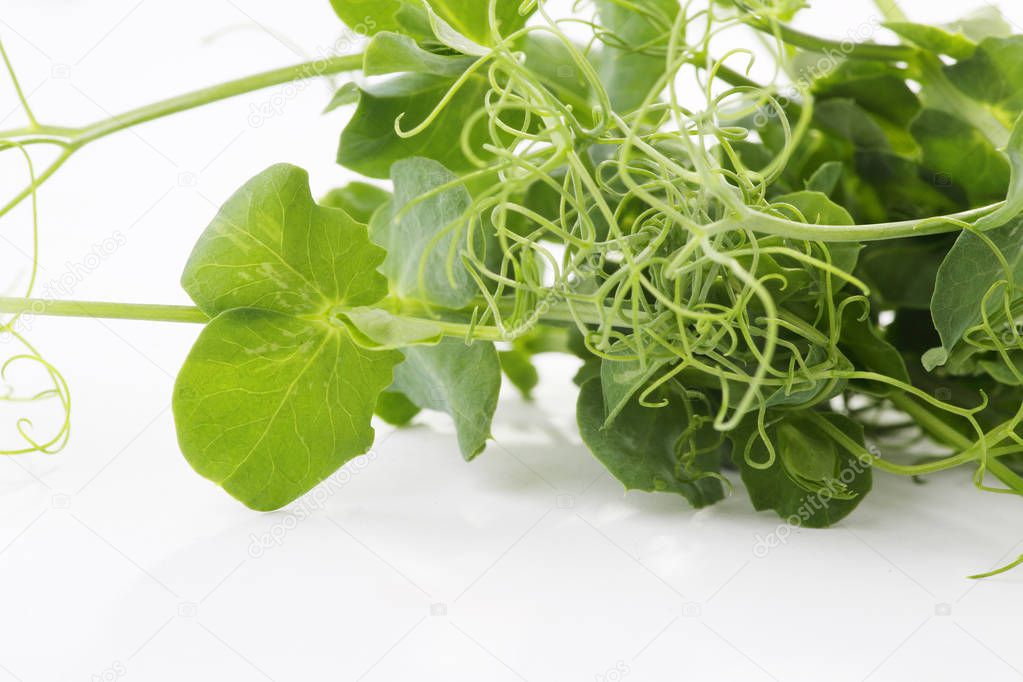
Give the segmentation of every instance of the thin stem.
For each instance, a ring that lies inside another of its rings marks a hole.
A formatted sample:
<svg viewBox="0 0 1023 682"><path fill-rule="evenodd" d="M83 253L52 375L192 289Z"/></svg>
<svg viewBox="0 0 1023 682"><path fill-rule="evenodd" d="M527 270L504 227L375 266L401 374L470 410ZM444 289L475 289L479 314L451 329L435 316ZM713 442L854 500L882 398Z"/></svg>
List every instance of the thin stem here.
<svg viewBox="0 0 1023 682"><path fill-rule="evenodd" d="M204 105L280 84L326 76L361 69L363 62L362 53L321 59L261 73L191 92L138 108L82 128L73 136L72 143L76 147L127 128Z"/></svg>
<svg viewBox="0 0 1023 682"><path fill-rule="evenodd" d="M1023 479L1017 473L1001 462L994 458L989 457L985 465L986 469L1009 488L1004 492L1009 492L1017 494L1023 494Z"/></svg>
<svg viewBox="0 0 1023 682"><path fill-rule="evenodd" d="M0 312L22 316L40 315L44 316L113 319L155 322L206 324L212 319L198 307L192 306L65 300L52 300L40 298L0 297ZM443 331L444 335L449 337L496 341L505 340L501 330L493 327L475 326L454 322L429 320ZM428 319L405 315L396 315L400 320L419 321Z"/></svg>
<svg viewBox="0 0 1023 682"><path fill-rule="evenodd" d="M265 72L194 91L144 106L80 128L74 128L38 124L33 118L30 127L0 132L0 150L4 142L28 135L43 136L30 142L57 144L65 148L61 155L31 184L0 208L0 217L4 216L45 183L62 164L76 151L91 142L134 126L205 105L272 86L360 69L363 62L363 54L355 54L316 60Z"/></svg>
<svg viewBox="0 0 1023 682"><path fill-rule="evenodd" d="M69 149L64 151L40 174L27 186L2 207L0 207L0 217L2 217L11 211L26 198L38 190L70 157L73 152Z"/></svg>
<svg viewBox="0 0 1023 682"><path fill-rule="evenodd" d="M705 53L697 53L690 61L694 66L713 72L715 76L724 82L736 87L744 87L759 91L767 91L767 87L743 74L727 66L722 61L710 61ZM789 97L785 105L786 109L791 112L793 118L799 118L804 108Z"/></svg>
<svg viewBox="0 0 1023 682"><path fill-rule="evenodd" d="M1023 564L1023 555L1022 555L1011 563L1001 568L985 573L968 576L971 579L982 579L1005 573L1022 564Z"/></svg>
<svg viewBox="0 0 1023 682"><path fill-rule="evenodd" d="M444 336L451 338L480 340L497 342L506 340L503 332L496 327L474 326L458 323L430 320L440 328ZM406 316L397 316L401 319L412 321L419 321L425 319Z"/></svg>
<svg viewBox="0 0 1023 682"><path fill-rule="evenodd" d="M823 38L800 31L784 24L755 19L749 23L754 28L768 34L775 35L788 45L819 53L835 53L847 58L887 61L911 61L919 52L915 47L904 45L888 45L875 43L842 41Z"/></svg>
<svg viewBox="0 0 1023 682"><path fill-rule="evenodd" d="M9 313L26 316L37 315L67 317L92 317L110 319L189 323L205 323L209 321L209 317L196 307L172 305L119 303L86 301L54 300L36 298L0 297L0 313Z"/></svg>
<svg viewBox="0 0 1023 682"><path fill-rule="evenodd" d="M835 242L856 242L879 241L910 237L916 237L962 231L964 223L972 223L1002 207L1004 202L957 213L925 219L849 226L803 223L751 210L747 211L740 217L719 222L715 226L716 230L745 229L760 233L801 240Z"/></svg>
<svg viewBox="0 0 1023 682"><path fill-rule="evenodd" d="M890 462L868 451L861 445L847 436L837 427L816 413L811 413L811 417L820 428L831 435L834 439L851 453L868 462L873 466L889 473L907 476L918 476L936 473L961 466L979 459L984 447L984 442L973 443L967 439L963 439L965 449L961 453L935 461L914 465L901 465ZM996 430L991 433L997 439L1005 437Z"/></svg>
<svg viewBox="0 0 1023 682"><path fill-rule="evenodd" d="M906 22L910 20L907 15L900 7L897 0L874 0L874 4L888 22Z"/></svg>
<svg viewBox="0 0 1023 682"><path fill-rule="evenodd" d="M30 125L33 129L38 127L38 123L23 91L1 40L0 42L0 57L2 57L15 89L18 98L29 121Z"/></svg>
<svg viewBox="0 0 1023 682"><path fill-rule="evenodd" d="M895 393L889 396L889 401L898 409L908 415L929 435L936 440L949 446L962 450L970 448L974 443L970 439L905 394L901 393Z"/></svg>
<svg viewBox="0 0 1023 682"><path fill-rule="evenodd" d="M975 446L959 454L932 462L913 465L901 465L893 463L876 456L870 458L871 464L877 468L890 473L905 476L921 476L949 470L978 460L979 456L978 452L979 448Z"/></svg>
<svg viewBox="0 0 1023 682"><path fill-rule="evenodd" d="M197 307L191 306L105 302L16 297L0 297L0 314L13 314L19 316L87 317L143 321L206 324L211 318ZM446 320L438 320L425 314L426 307L411 301L386 299L377 304L380 308L392 310L395 317L412 322L428 321L440 328L446 337L492 341L504 341L509 340L505 332L496 327L469 324ZM559 327L574 319L566 307L555 306L537 322ZM466 311L447 311L451 313L458 313Z"/></svg>

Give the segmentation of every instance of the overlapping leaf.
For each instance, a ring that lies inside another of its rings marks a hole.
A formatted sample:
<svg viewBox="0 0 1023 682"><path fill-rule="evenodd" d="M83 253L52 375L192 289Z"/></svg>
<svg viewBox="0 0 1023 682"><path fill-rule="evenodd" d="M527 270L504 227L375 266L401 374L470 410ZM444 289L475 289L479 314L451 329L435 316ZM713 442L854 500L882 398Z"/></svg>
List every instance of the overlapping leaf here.
<svg viewBox="0 0 1023 682"><path fill-rule="evenodd" d="M334 10L349 28L371 34L383 31L405 32L416 37L425 37L427 24L424 16L427 5L441 18L461 34L480 44L492 44L493 38L489 18L489 2L477 0L377 0L330 0ZM497 0L496 12L497 28L501 34L506 35L523 26L530 13L520 14L521 0Z"/></svg>
<svg viewBox="0 0 1023 682"><path fill-rule="evenodd" d="M365 452L374 440L370 421L377 396L391 383L393 367L402 359L398 352L368 350L359 346L336 316L339 310L376 303L387 293L386 280L375 271L385 253L369 241L366 228L343 211L319 206L313 201L304 170L279 164L252 179L228 200L198 242L182 275L182 285L201 309L215 319L202 331L178 377L174 395L174 412L181 449L192 466L250 507L266 510L282 507L313 487L353 457Z"/></svg>
<svg viewBox="0 0 1023 682"><path fill-rule="evenodd" d="M388 252L380 270L388 276L395 293L404 298L411 298L453 309L466 307L479 292L461 260L461 252L465 247L471 197L455 175L437 161L424 158L412 158L394 163L390 172L394 187L394 198L376 213L370 226L371 239Z"/></svg>
<svg viewBox="0 0 1023 682"><path fill-rule="evenodd" d="M469 346L457 339L446 339L436 346L408 348L404 351L405 361L395 369L393 389L403 394L416 406L448 413L454 421L462 456L470 461L483 451L490 436L490 427L496 407L501 383L501 370L497 352L493 344L488 342L477 342Z"/></svg>
<svg viewBox="0 0 1023 682"><path fill-rule="evenodd" d="M626 113L641 105L657 84L664 71L664 50L679 7L677 0L640 0L636 2L624 2L620 0L597 0L598 15L602 26L612 33L599 57L600 75L613 107L617 112Z"/></svg>
<svg viewBox="0 0 1023 682"><path fill-rule="evenodd" d="M659 409L649 409L633 399L621 408L613 425L605 425L607 410L600 378L593 378L582 384L577 405L577 419L582 438L593 454L627 489L651 492L670 492L683 496L695 507L699 508L720 500L724 495L724 488L719 478L714 476L720 465L720 449L711 426L688 421L686 413L678 409L678 403ZM688 450L692 453L687 466L683 459Z"/></svg>
<svg viewBox="0 0 1023 682"><path fill-rule="evenodd" d="M781 517L793 524L816 528L833 525L853 511L872 487L872 467L860 459L813 420L794 415L768 427L768 436L775 449L773 459L755 425L755 420L751 420L731 434L733 459L740 472L754 506L757 510L773 510ZM846 417L836 414L822 414L820 418L826 421L852 444L863 447L863 433L861 427Z"/></svg>

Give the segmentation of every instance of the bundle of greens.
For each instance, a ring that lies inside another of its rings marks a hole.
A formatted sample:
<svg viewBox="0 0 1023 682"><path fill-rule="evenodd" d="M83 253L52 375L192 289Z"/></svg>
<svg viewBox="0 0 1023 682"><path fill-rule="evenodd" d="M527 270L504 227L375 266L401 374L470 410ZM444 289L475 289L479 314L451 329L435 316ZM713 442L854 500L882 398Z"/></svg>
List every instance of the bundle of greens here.
<svg viewBox="0 0 1023 682"><path fill-rule="evenodd" d="M56 145L60 155L0 212L27 200L81 146L133 125L263 87L344 72L357 72L327 106L350 111L337 152L337 163L378 182L354 182L315 202L303 170L282 164L262 171L229 198L196 245L181 281L197 307L46 301L27 296L0 300L13 336L21 314L77 314L205 324L174 386L174 412L181 449L194 469L255 510L287 505L373 445L373 415L401 426L425 408L451 414L466 461L484 451L503 375L527 396L539 380L531 357L556 351L580 358L578 420L582 441L627 489L676 493L698 508L723 498L737 470L755 508L812 528L831 525L851 512L870 490L873 470L915 477L966 465L980 489L1023 494L1023 283L1023 42L994 10L939 27L913 23L891 4L836 41L792 28L801 0L594 0L554 17L542 0L332 0L340 20L367 35L362 54L330 57L197 91L79 129L40 124L22 96L29 125L0 134L0 148L26 154L31 145ZM28 345L19 359L40 363L54 385L35 397L54 398L67 413L67 389L57 370ZM22 427L23 451L59 449L68 437L67 419L53 437L40 439Z"/></svg>

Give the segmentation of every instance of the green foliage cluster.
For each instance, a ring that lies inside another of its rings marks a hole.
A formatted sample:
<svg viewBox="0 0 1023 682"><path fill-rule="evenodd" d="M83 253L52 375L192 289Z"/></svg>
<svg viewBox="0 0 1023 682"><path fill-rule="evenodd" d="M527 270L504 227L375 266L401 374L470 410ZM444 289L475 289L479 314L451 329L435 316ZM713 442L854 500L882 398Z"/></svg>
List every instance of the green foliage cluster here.
<svg viewBox="0 0 1023 682"><path fill-rule="evenodd" d="M451 414L467 461L484 451L503 375L527 397L539 381L532 356L557 351L580 359L578 421L583 442L627 489L677 493L699 508L727 495L736 470L755 506L809 527L829 526L850 513L870 490L873 470L915 476L968 465L980 488L1023 494L1023 123L1023 42L993 10L942 27L896 21L868 26L895 32L901 43L831 41L795 30L789 23L804 5L796 0L597 0L559 18L538 0L331 0L341 21L371 31L363 53L331 65L331 71L356 70L369 77L343 85L327 108L349 111L337 148L337 163L366 177L314 201L304 171L280 164L255 176L223 205L187 264L182 283L208 322L179 376L173 402L182 451L196 470L254 509L285 506L373 444L372 413L400 426L425 408ZM4 149L51 142L63 134L68 153L113 128L55 129L34 124L2 136ZM731 47L755 38L775 58L771 82L752 81L753 50ZM198 97L196 105L237 93L215 90ZM158 108L133 115L137 123L171 112Z"/></svg>

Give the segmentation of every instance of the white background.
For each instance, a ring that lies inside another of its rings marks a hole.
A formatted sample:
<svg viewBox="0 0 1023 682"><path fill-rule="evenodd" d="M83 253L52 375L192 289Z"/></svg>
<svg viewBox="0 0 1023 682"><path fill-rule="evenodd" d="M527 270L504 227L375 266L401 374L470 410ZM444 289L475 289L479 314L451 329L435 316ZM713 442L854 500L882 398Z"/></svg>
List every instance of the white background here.
<svg viewBox="0 0 1023 682"><path fill-rule="evenodd" d="M545 358L543 386L532 406L508 392L500 407L492 447L471 466L461 462L449 424L438 416L402 432L380 425L376 450L319 497L277 514L252 513L191 471L177 450L169 405L173 378L198 330L189 326L50 319L34 321L29 337L66 376L74 393L72 444L57 456L0 457L0 681L167 680L620 680L1013 680L1023 677L1018 608L1023 592L1023 570L976 584L962 576L999 565L1023 551L1023 508L1017 498L978 493L962 471L920 484L883 475L856 514L830 531L799 531L761 558L757 541L779 529L776 517L753 512L742 491L713 508L694 513L678 498L624 493L580 446L573 423L572 364ZM57 280L117 231L127 240L67 293L81 299L188 303L176 280L193 242L231 190L272 162L287 161L309 168L317 194L347 179L333 159L344 112L319 116L332 91L322 81L298 91L264 91L115 135L80 152L40 194L43 241L41 281ZM343 31L324 0L289 2L241 0L2 0L0 31L37 113L48 124L79 124L193 88L314 57ZM27 274L28 212L22 209L4 221L0 289L14 295ZM868 2L821 0L803 24L838 38L874 14ZM948 20L981 2L904 1L917 20ZM0 129L20 123L13 92L0 86ZM257 128L246 124L252 107L284 98L282 111ZM0 163L0 185L7 196L24 178L20 164ZM259 552L251 544L266 535L280 541Z"/></svg>

